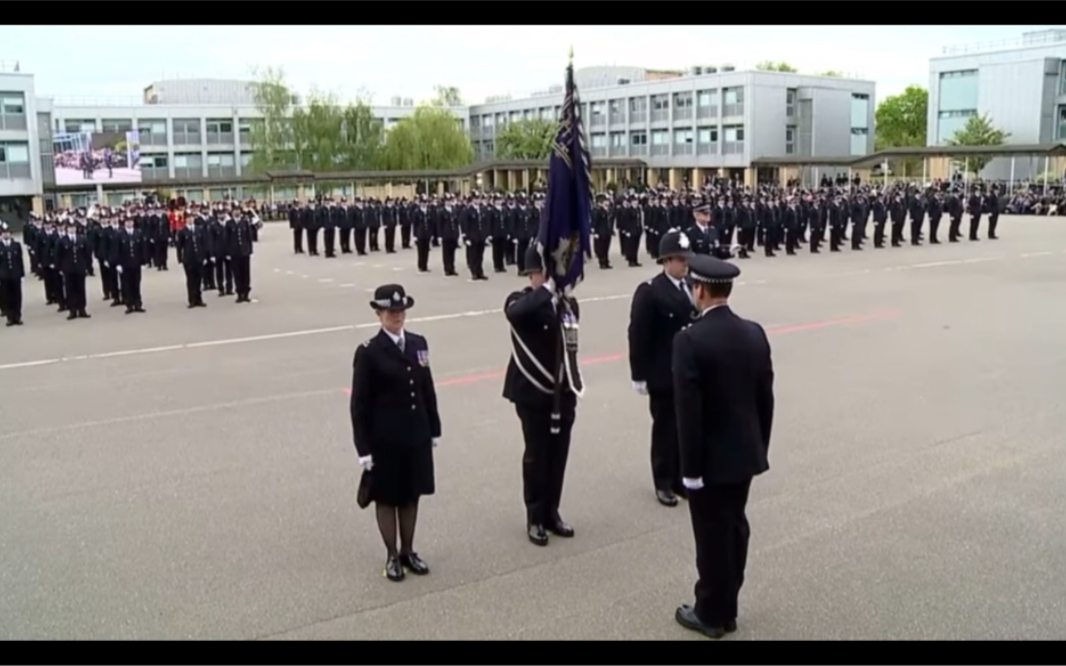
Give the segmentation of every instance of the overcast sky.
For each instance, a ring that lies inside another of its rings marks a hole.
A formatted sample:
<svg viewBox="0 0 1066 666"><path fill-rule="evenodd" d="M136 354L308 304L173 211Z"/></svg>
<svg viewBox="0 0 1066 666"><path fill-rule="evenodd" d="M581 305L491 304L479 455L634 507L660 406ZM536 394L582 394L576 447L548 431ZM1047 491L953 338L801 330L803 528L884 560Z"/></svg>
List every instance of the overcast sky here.
<svg viewBox="0 0 1066 666"><path fill-rule="evenodd" d="M137 98L151 81L167 78L250 78L254 66L281 66L294 88L304 93L314 86L350 97L367 90L377 104L386 104L395 95L422 100L431 96L434 85L458 86L467 102L481 102L488 95L511 94L517 98L562 82L570 45L575 49L575 66L616 65L663 68L732 64L740 70L764 59L783 60L806 72L834 69L876 81L878 99L897 93L912 83L927 85L928 59L941 53L942 46L1016 39L1023 31L1047 29L1052 26L874 27L765 26L631 27L620 26L490 27L435 26L216 27L136 26L47 27L1 26L0 59L19 59L22 71L35 73L37 92L40 96Z"/></svg>

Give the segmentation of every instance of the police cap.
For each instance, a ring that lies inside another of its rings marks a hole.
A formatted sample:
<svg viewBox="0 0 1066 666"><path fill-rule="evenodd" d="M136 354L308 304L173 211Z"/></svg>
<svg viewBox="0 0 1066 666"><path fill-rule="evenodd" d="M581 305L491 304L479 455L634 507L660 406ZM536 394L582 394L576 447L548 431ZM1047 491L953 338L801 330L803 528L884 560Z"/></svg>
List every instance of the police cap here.
<svg viewBox="0 0 1066 666"><path fill-rule="evenodd" d="M692 211L695 213L707 214L709 215L711 211L711 206L709 202L705 201L700 201L694 204Z"/></svg>
<svg viewBox="0 0 1066 666"><path fill-rule="evenodd" d="M738 277L741 272L739 268L733 264L707 255L695 255L689 261L689 276L693 282L706 284L729 283Z"/></svg>
<svg viewBox="0 0 1066 666"><path fill-rule="evenodd" d="M524 269L521 273L522 276L527 276L534 273L544 273L543 260L537 246L532 244L525 250L524 261Z"/></svg>

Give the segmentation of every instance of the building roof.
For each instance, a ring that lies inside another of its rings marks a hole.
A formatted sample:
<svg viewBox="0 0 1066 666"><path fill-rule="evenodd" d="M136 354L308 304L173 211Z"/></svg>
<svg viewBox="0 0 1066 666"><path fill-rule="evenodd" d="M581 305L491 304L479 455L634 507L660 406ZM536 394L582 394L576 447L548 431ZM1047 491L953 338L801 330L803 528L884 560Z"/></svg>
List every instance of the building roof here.
<svg viewBox="0 0 1066 666"><path fill-rule="evenodd" d="M807 156L787 155L778 157L761 157L752 161L752 167L783 166L849 166L857 160L856 156Z"/></svg>
<svg viewBox="0 0 1066 666"><path fill-rule="evenodd" d="M886 160L931 157L1002 156L1059 156L1066 155L1066 141L1046 144L1007 144L996 146L924 146L889 148L862 156L804 156L790 155L775 157L760 157L752 162L753 167L786 166L844 166L854 168L864 168L874 166Z"/></svg>

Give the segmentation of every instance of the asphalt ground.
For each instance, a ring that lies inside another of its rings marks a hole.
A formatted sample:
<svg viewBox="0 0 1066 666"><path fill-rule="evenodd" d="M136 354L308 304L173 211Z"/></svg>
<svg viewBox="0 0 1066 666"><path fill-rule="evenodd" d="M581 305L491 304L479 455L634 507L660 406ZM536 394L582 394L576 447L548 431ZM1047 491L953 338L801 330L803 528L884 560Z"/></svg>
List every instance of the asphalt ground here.
<svg viewBox="0 0 1066 666"><path fill-rule="evenodd" d="M415 273L413 252L332 259L293 256L286 225L267 225L253 261L253 304L208 295L206 309L186 311L181 267L144 273L145 314L126 315L101 303L96 279L89 282L91 320L69 321L44 306L41 283L26 280L25 326L0 332L0 639L697 639L672 620L676 605L691 601L695 554L686 507L662 508L651 492L648 405L632 391L625 356L629 295L656 267L591 269L582 287L582 353L588 392L579 409L562 510L578 536L539 549L526 541L520 483L521 440L516 416L500 395L509 348L501 304L520 278L491 274L487 283L442 277L438 249L429 275ZM1003 217L1000 240L745 260L733 308L767 327L774 347L777 403L770 472L755 480L749 510L753 536L738 631L731 639L1058 639L1066 632L1066 472L1061 453L1065 429L1066 220ZM351 438L346 395L354 348L377 331L367 292L390 281L402 283L417 300L408 327L428 337L445 431L436 453L438 493L423 502L416 546L434 572L396 584L382 578L384 554L370 511L359 511L354 500L359 471Z"/></svg>

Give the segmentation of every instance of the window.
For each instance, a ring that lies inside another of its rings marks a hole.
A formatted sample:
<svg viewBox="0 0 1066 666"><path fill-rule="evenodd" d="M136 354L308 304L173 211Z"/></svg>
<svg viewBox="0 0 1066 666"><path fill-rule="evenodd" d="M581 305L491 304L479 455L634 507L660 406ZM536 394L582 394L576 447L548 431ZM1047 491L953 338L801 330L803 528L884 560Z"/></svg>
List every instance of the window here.
<svg viewBox="0 0 1066 666"><path fill-rule="evenodd" d="M607 147L607 136L601 133L591 134L591 146L595 148Z"/></svg>
<svg viewBox="0 0 1066 666"><path fill-rule="evenodd" d="M697 92L697 106L701 108L717 106L718 91L714 90L705 90Z"/></svg>
<svg viewBox="0 0 1066 666"><path fill-rule="evenodd" d="M508 123L506 114L502 113L498 113L496 116L496 125L499 127L505 127Z"/></svg>
<svg viewBox="0 0 1066 666"><path fill-rule="evenodd" d="M174 164L175 168L183 169L188 168L198 168L202 166L202 158L200 154L196 153L189 153L185 154L176 154L174 157Z"/></svg>
<svg viewBox="0 0 1066 666"><path fill-rule="evenodd" d="M795 115L795 108L797 97L797 89L786 89L786 116L791 117ZM854 108L854 101L853 106Z"/></svg>
<svg viewBox="0 0 1066 666"><path fill-rule="evenodd" d="M869 96L864 94L852 94L851 107L851 128L868 128L870 107Z"/></svg>
<svg viewBox="0 0 1066 666"><path fill-rule="evenodd" d="M673 101L675 108L691 108L693 103L693 97L691 93L675 93L674 96Z"/></svg>
<svg viewBox="0 0 1066 666"><path fill-rule="evenodd" d="M795 151L795 146L796 128L793 126L787 126L785 133L785 154L793 154Z"/></svg>
<svg viewBox="0 0 1066 666"><path fill-rule="evenodd" d="M233 124L231 120L206 120L206 131L210 134L228 134L233 132ZM197 124L197 129L194 131L199 131ZM194 130L186 130L191 132Z"/></svg>
<svg viewBox="0 0 1066 666"><path fill-rule="evenodd" d="M1058 130L1057 137L1060 141L1066 139L1066 106L1060 106L1058 109Z"/></svg>
<svg viewBox="0 0 1066 666"><path fill-rule="evenodd" d="M612 148L620 148L625 146L625 134L622 132L614 132L610 134L610 144Z"/></svg>
<svg viewBox="0 0 1066 666"><path fill-rule="evenodd" d="M490 115L486 115L482 117L482 127L489 129L494 127L494 117Z"/></svg>
<svg viewBox="0 0 1066 666"><path fill-rule="evenodd" d="M652 141L651 142L653 146L658 145L668 145L668 132L665 130L656 130L658 131L653 131L651 137Z"/></svg>
<svg viewBox="0 0 1066 666"><path fill-rule="evenodd" d="M209 167L233 167L235 163L235 158L233 154L229 153L216 153L207 155L207 163Z"/></svg>
<svg viewBox="0 0 1066 666"><path fill-rule="evenodd" d="M680 130L674 130L674 144L689 144L693 143L693 131L688 129Z"/></svg>
<svg viewBox="0 0 1066 666"><path fill-rule="evenodd" d="M726 127L724 130L724 140L729 143L740 142L744 141L744 127Z"/></svg>
<svg viewBox="0 0 1066 666"><path fill-rule="evenodd" d="M11 164L28 164L30 160L29 147L28 143L6 143L0 145L0 163Z"/></svg>
<svg viewBox="0 0 1066 666"><path fill-rule="evenodd" d="M0 113L7 115L19 115L25 113L25 101L23 93L8 92L0 93Z"/></svg>
<svg viewBox="0 0 1066 666"><path fill-rule="evenodd" d="M200 119L175 119L173 122L174 134L200 134Z"/></svg>
<svg viewBox="0 0 1066 666"><path fill-rule="evenodd" d="M140 120L138 123L138 129L141 134L150 134L165 137L167 132L166 121L164 120Z"/></svg>
<svg viewBox="0 0 1066 666"><path fill-rule="evenodd" d="M647 134L644 132L632 132L630 135L630 145L635 146L642 146L647 145Z"/></svg>
<svg viewBox="0 0 1066 666"><path fill-rule="evenodd" d="M68 120L64 121L63 129L67 133L78 133L89 132L91 133L96 131L96 125L95 120Z"/></svg>
<svg viewBox="0 0 1066 666"><path fill-rule="evenodd" d="M1060 66L1061 67L1060 76L1060 86L1059 95L1066 95L1066 60L1063 60Z"/></svg>
<svg viewBox="0 0 1066 666"><path fill-rule="evenodd" d="M610 100L608 103L609 108L609 112L612 116L623 113L623 100L615 100Z"/></svg>
<svg viewBox="0 0 1066 666"><path fill-rule="evenodd" d="M539 109L539 115L540 119L545 120L553 120L553 111L551 107L543 107Z"/></svg>
<svg viewBox="0 0 1066 666"><path fill-rule="evenodd" d="M969 118L977 115L976 110L961 110L959 111L942 111L938 113L937 132L937 143L943 144L954 136L956 132L963 128L967 123Z"/></svg>
<svg viewBox="0 0 1066 666"><path fill-rule="evenodd" d="M533 120L535 112L531 109L527 109L523 111L523 120L528 121Z"/></svg>
<svg viewBox="0 0 1066 666"><path fill-rule="evenodd" d="M656 111L662 111L670 109L670 98L666 95L657 95L652 97L652 109Z"/></svg>
<svg viewBox="0 0 1066 666"><path fill-rule="evenodd" d="M252 152L242 152L240 156L240 163L242 167L247 167L251 165L252 159Z"/></svg>
<svg viewBox="0 0 1066 666"><path fill-rule="evenodd" d="M640 97L635 97L629 99L630 112L641 112L646 111L647 107L647 102L646 98Z"/></svg>
<svg viewBox="0 0 1066 666"><path fill-rule="evenodd" d="M724 103L728 105L733 104L742 104L744 100L743 95L743 89L736 87L724 89Z"/></svg>
<svg viewBox="0 0 1066 666"><path fill-rule="evenodd" d="M705 128L697 128L697 142L703 145L717 143L718 139L718 132L717 128Z"/></svg>
<svg viewBox="0 0 1066 666"><path fill-rule="evenodd" d="M864 128L853 128L851 131L851 144L850 149L851 155L866 155L868 142L868 130Z"/></svg>
<svg viewBox="0 0 1066 666"><path fill-rule="evenodd" d="M604 106L605 106L603 102L594 102L590 104L590 116L595 117L603 115L604 110Z"/></svg>
<svg viewBox="0 0 1066 666"><path fill-rule="evenodd" d="M168 159L167 155L161 154L151 155L153 154L141 155L141 163L143 168L147 168L166 169L168 166Z"/></svg>
<svg viewBox="0 0 1066 666"><path fill-rule="evenodd" d="M509 122L514 123L520 121L522 117L520 111L511 111L509 115Z"/></svg>
<svg viewBox="0 0 1066 666"><path fill-rule="evenodd" d="M962 71L941 73L939 79L938 111L969 110L978 108L978 70L966 70Z"/></svg>
<svg viewBox="0 0 1066 666"><path fill-rule="evenodd" d="M122 119L103 119L101 122L101 131L107 133L124 133L133 130L133 124L132 120Z"/></svg>

